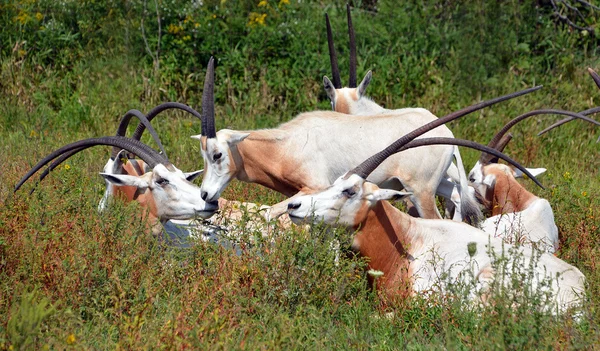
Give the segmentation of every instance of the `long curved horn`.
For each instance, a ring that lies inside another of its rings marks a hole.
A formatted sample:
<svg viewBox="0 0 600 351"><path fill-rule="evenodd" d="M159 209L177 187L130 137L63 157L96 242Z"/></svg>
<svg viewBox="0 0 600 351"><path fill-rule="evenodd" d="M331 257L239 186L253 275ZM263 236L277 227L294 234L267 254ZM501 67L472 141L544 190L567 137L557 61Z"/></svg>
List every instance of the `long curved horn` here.
<svg viewBox="0 0 600 351"><path fill-rule="evenodd" d="M44 158L33 167L17 184L14 190L15 192L34 174L41 168L48 163L59 156L70 154L67 157L61 157L61 162L65 160L76 153L91 147L99 145L106 145L120 148L128 151L138 156L152 168L159 164L170 166L169 161L150 147L139 141L124 137L118 136L108 136L104 137L86 139L75 142L62 147L56 150ZM71 152L76 150L76 152ZM57 163L54 167L58 165Z"/></svg>
<svg viewBox="0 0 600 351"><path fill-rule="evenodd" d="M142 125L146 128L162 152L164 156L168 159L168 157L164 148L157 133L150 123L150 119L146 116L140 111L136 109L132 109L127 112L121 119L120 123L117 130L116 136L125 136L127 129L132 117L137 117ZM114 159L120 151L120 148L113 147L111 158Z"/></svg>
<svg viewBox="0 0 600 351"><path fill-rule="evenodd" d="M598 88L600 89L600 77L592 68L588 67L588 71Z"/></svg>
<svg viewBox="0 0 600 351"><path fill-rule="evenodd" d="M337 57L333 40L333 37L331 29L330 21L327 13L325 14L327 33L328 43L330 59L330 62L332 70L332 76L334 88L338 89L342 88L342 86L338 64Z"/></svg>
<svg viewBox="0 0 600 351"><path fill-rule="evenodd" d="M553 124L541 131L537 135L539 136L551 130L571 121L576 118L568 117L557 122ZM600 77L593 69L589 68L587 69L598 88L600 89ZM583 115L587 115L594 114L600 112L600 107L593 108L583 111L579 113ZM600 141L600 136L598 140Z"/></svg>
<svg viewBox="0 0 600 351"><path fill-rule="evenodd" d="M494 149L502 153L504 149L513 137L512 133L508 133L503 136L495 147ZM498 163L498 158L493 155L489 153L483 153L482 151L482 155L480 157L480 163L484 164L497 163Z"/></svg>
<svg viewBox="0 0 600 351"><path fill-rule="evenodd" d="M535 182L539 186L543 189L544 188L537 178L530 173L525 167L500 151L490 147L482 145L472 141L460 139L436 137L437 138L423 138L414 140L403 146L398 152L412 148L430 145L454 145L467 147L481 151L492 155L497 158L501 158L514 166L520 170Z"/></svg>
<svg viewBox="0 0 600 351"><path fill-rule="evenodd" d="M365 179L386 159L406 144L421 135L443 124L473 112L500 102L533 92L542 88L542 86L538 86L530 88L476 104L452 113L422 126L401 137L383 150L367 159L350 172L358 175Z"/></svg>
<svg viewBox="0 0 600 351"><path fill-rule="evenodd" d="M147 120L150 121L160 113L166 110L171 109L177 109L182 110L191 114L195 117L202 121L202 116L199 112L187 105L181 103L175 102L167 102L154 107L147 115ZM137 127L131 139L140 140L142 135L146 128L144 124L140 123Z"/></svg>
<svg viewBox="0 0 600 351"><path fill-rule="evenodd" d="M204 86L202 101L202 135L208 138L215 138L216 136L215 122L214 105L214 60L212 56L208 63Z"/></svg>
<svg viewBox="0 0 600 351"><path fill-rule="evenodd" d="M600 122L594 120L585 116L585 115L569 111L560 110L552 109L544 109L540 110L535 110L521 115L508 122L498 133L496 133L489 143L488 146L496 148L496 146L507 131L519 122L536 115L564 115L585 120L585 121L596 124L596 125L600 125Z"/></svg>
<svg viewBox="0 0 600 351"><path fill-rule="evenodd" d="M349 64L350 68L349 77L349 88L357 88L357 58L356 51L355 32L352 23L351 13L349 4L347 4L347 16L349 39L350 59Z"/></svg>
<svg viewBox="0 0 600 351"><path fill-rule="evenodd" d="M537 134L539 136L551 130L569 122L576 119L577 118L571 117L567 117L553 124L541 131ZM585 116L593 114L600 112L600 107L593 107L595 108L588 109L581 112L579 113Z"/></svg>

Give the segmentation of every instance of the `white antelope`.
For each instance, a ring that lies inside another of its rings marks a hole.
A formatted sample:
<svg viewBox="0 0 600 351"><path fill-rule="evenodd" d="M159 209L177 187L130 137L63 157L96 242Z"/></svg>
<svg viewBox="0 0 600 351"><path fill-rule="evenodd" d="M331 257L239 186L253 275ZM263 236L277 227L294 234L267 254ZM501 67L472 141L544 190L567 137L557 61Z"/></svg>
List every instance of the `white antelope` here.
<svg viewBox="0 0 600 351"><path fill-rule="evenodd" d="M477 198L491 216L480 223L480 227L486 232L500 238L510 243L519 242L534 246L550 253L554 253L558 248L559 244L558 229L555 223L552 208L547 200L536 196L523 187L515 178L523 177L522 173L502 164L498 164L498 158L482 153L478 161L469 174L470 184L474 187ZM582 114L578 114L565 111L548 109L529 112L515 118L506 124L489 142L487 146L502 152L513 136L506 133L516 124L530 117L540 114L552 114L567 115L571 118L584 120L600 126L600 123L586 117ZM547 170L543 168L529 169L532 174L539 175Z"/></svg>
<svg viewBox="0 0 600 351"><path fill-rule="evenodd" d="M148 221L152 228L153 233L158 234L162 229L161 223L174 219L207 218L213 215L219 207L216 202L205 202L200 197L200 188L189 181L198 176L202 172L196 172L185 174L173 165L162 155L139 141L120 136L108 136L104 137L81 140L62 147L49 154L31 169L19 182L15 187L14 191L18 190L22 185L26 181L42 167L58 157L63 161L69 157L60 157L66 155L71 156L78 152L97 145L107 145L117 147L128 151L142 159L145 165L129 163L120 165L120 159L115 161L115 167L122 167L133 174L119 174L101 173L108 182L117 186L116 191L123 194L126 198L134 200L147 210ZM147 167L152 170L137 176L135 168L144 169Z"/></svg>
<svg viewBox="0 0 600 351"><path fill-rule="evenodd" d="M342 87L340 75L330 22L327 13L325 16L329 51L333 82L326 76L323 77L324 88L331 102L332 109L337 112L353 115L364 116L370 116L379 114L402 113L403 109L392 110L384 108L369 98L365 94L373 73L369 70L359 85L357 83L356 63L357 65L355 35L352 23L350 6L346 4L348 26L350 57L349 64L350 70L348 87ZM454 151L449 157L455 159L456 163L449 163L445 178L441 179L436 194L447 199L446 206L448 214L454 210L453 219L458 221L467 220L474 223L474 219L469 213L463 214L462 207L471 208L475 206L476 201L468 187L468 183L461 156L458 147L447 146ZM425 112L413 117L415 123L425 124L438 118L428 111L422 110ZM443 125L436 130L436 137L455 137L447 126ZM409 133L413 129L413 124L408 124L401 128L402 122L394 129L402 134ZM447 160L437 160L434 155L429 156L431 157L421 162L447 162Z"/></svg>
<svg viewBox="0 0 600 351"><path fill-rule="evenodd" d="M478 229L463 223L447 220L431 220L411 217L392 206L387 200L405 197L410 193L380 188L366 179L385 159L395 152L435 142L462 143L457 139L425 139L415 140L409 144L411 138L403 138L337 179L331 186L324 190L296 198L288 204L288 213L293 222L323 222L347 228L354 234L352 248L368 259L368 265L373 270L383 272L383 276L377 283L389 297L401 293L406 286L412 294L439 290L444 294L459 282L470 288L469 297L475 301L485 302L490 295L492 283L505 284L511 279L503 277L504 272L514 271L525 276L533 266L529 287L535 291L541 290L551 296L550 310L562 312L581 303L584 292L585 277L577 268L547 253L539 253L523 247L514 247ZM508 258L507 269L498 268L496 258ZM485 151L508 160L504 155L490 148ZM465 141L464 146L474 147L472 142ZM514 164L528 174L522 166Z"/></svg>
<svg viewBox="0 0 600 351"><path fill-rule="evenodd" d="M200 139L205 171L201 188L202 198L206 201L215 201L230 181L235 178L247 182L257 183L289 196L325 188L350 167L389 144L405 132L422 126L423 116L428 115L436 126L495 103L531 92L541 87L536 87L478 104L439 119L422 109L404 109L393 113L374 116L350 116L334 112L320 111L304 113L277 128L251 131L239 131L223 129L217 133L215 129L213 97L203 98L203 121L202 134L194 137ZM435 203L435 193L451 161L453 147L431 145L427 147L396 155L388 160L371 176L370 181L386 187L404 188L412 192L410 199L423 218L441 218ZM212 94L214 82L214 67L212 59L208 66L204 90ZM285 213L288 200L272 207L269 217L273 218ZM479 214L479 207L464 209L463 214ZM437 136L437 129L429 128L424 136Z"/></svg>

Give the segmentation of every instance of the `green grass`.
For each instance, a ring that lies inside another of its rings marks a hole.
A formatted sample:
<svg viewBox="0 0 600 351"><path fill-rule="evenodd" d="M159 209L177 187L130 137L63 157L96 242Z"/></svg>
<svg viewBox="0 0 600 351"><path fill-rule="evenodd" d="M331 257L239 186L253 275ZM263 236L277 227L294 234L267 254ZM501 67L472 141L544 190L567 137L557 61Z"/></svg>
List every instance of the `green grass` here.
<svg viewBox="0 0 600 351"><path fill-rule="evenodd" d="M161 67L157 72L145 50L139 29L143 3L131 2L106 12L103 1L90 1L96 12L68 0L63 8L46 1L22 1L0 6L2 24L0 68L0 349L188 349L442 349L593 349L600 338L600 222L598 129L575 121L540 138L535 133L559 117L535 117L514 127L515 137L505 152L530 167L544 167L549 170L541 179L544 190L525 180L525 187L551 202L562 241L557 256L581 269L588 279L587 298L581 320L532 313L534 302L512 309L506 296L499 295L495 304L480 309L464 303L461 298L423 297L387 299L367 289L363 260L344 257L336 267L328 245L331 235L322 230L277 232L273 244L261 243L243 248L243 254L205 243L186 249L165 248L146 230L136 206L119 204L102 216L95 211L105 186L99 173L108 155L108 148L94 148L80 154L52 173L29 197L34 178L15 196L11 188L37 161L56 148L78 139L114 134L120 116L133 107L145 112L162 101L175 100L199 108L206 61L212 53L217 59L216 97L217 128L245 129L274 127L304 111L330 108L321 84L323 74L330 75L322 14L329 11L334 28L345 29L344 3L311 2L303 6L270 1L268 10L251 0L224 7L210 0L205 8L191 9L176 1L164 1ZM547 8L513 0L501 8L492 1L463 6L457 2L379 2L375 13L366 1L353 11L359 46L359 77L374 69L370 96L389 107L422 106L440 116L479 101L537 84L546 86L541 91L468 116L449 125L456 136L484 143L506 122L516 115L541 107L580 111L597 105L599 91L587 74L586 67L600 68L596 55L597 39L555 24ZM200 122L181 113L169 113L153 121L172 160L180 168L187 171L203 168L198 143L189 136L199 133ZM262 187L233 182L222 195L228 199L274 204L284 197ZM267 13L265 26L248 27L248 12ZM45 16L40 22L18 23L18 11ZM345 34L336 36L343 73L346 63ZM156 24L148 14L146 24L151 47L156 44ZM474 150L460 150L469 169L479 156ZM340 231L334 233L348 248L352 237ZM181 26L184 34L168 33L169 24ZM194 32L186 14L202 25ZM195 40L183 40L187 33Z"/></svg>

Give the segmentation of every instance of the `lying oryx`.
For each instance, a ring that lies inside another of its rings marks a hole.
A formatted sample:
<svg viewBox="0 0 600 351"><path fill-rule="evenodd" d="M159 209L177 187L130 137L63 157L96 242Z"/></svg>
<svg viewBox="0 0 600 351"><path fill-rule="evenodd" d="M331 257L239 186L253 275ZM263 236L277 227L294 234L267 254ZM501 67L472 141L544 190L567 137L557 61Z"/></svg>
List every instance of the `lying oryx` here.
<svg viewBox="0 0 600 351"><path fill-rule="evenodd" d="M523 277L530 276L529 287L535 291L539 289L550 295L550 312L562 312L581 303L584 292L585 277L577 268L547 253L538 253L524 247L514 247L478 229L463 223L447 220L430 220L411 217L392 206L387 200L405 197L410 193L381 188L365 179L384 161L394 153L408 148L440 142L475 147L474 143L455 139L417 139L408 144L412 138L402 138L333 182L327 189L293 199L288 205L288 213L293 222L318 221L349 228L355 234L352 246L361 256L368 257L370 269L384 273L378 284L388 296L402 293L401 288L406 287L413 293L435 290L446 292L458 283L469 287L469 298L485 302L494 283L507 284L511 279L504 277L505 272L515 272ZM476 147L508 160L503 154L480 145ZM505 270L497 260L508 259ZM528 174L523 167L510 161ZM528 274L532 268L534 273Z"/></svg>
<svg viewBox="0 0 600 351"><path fill-rule="evenodd" d="M346 5L347 14L350 56L350 74L348 87L342 87L340 75L330 22L327 14L325 15L330 59L332 70L333 84L326 75L323 79L325 90L331 102L332 109L337 112L354 115L368 116L393 113L403 111L383 108L364 94L371 80L372 72L368 71L361 83L357 86L356 59L356 50L355 35L352 23L350 6ZM456 164L450 163L446 171L447 175L440 183L435 193L447 199L446 203L447 215L454 211L453 219L459 221L466 219L470 222L475 222L470 213L463 214L462 207L471 208L475 207L476 200L468 188L468 183L461 156L458 147L447 147L453 149L452 157L456 160ZM437 118L428 111L413 117L421 124L425 124ZM453 133L444 125L437 128L436 136L445 137L454 137ZM399 135L406 133L413 129L410 123L401 128L402 122L398 122L400 126L395 126L395 131L400 131Z"/></svg>
<svg viewBox="0 0 600 351"><path fill-rule="evenodd" d="M334 112L320 111L304 113L277 128L252 131L238 131L226 129L216 132L214 117L214 97L203 98L203 123L202 134L194 137L201 140L201 149L205 170L202 186L202 198L206 201L215 201L233 177L248 182L254 182L270 188L289 196L324 188L354 164L393 141L407 129L412 130L422 126L424 116L430 115L431 123L437 126L486 106L534 91L541 87L537 87L478 104L439 119L422 109L403 109L393 113L374 116L350 116ZM451 161L454 148L446 146L429 146L396 155L387 161L371 176L370 180L385 187L404 188L412 192L410 199L423 218L441 218L435 203L435 193ZM212 93L214 82L214 69L212 59L208 66L204 90ZM285 213L287 200L272 207L271 219ZM475 217L480 213L478 208L468 208L462 214ZM437 136L438 129L429 128L424 136Z"/></svg>
<svg viewBox="0 0 600 351"><path fill-rule="evenodd" d="M217 202L204 202L199 195L199 188L190 182L202 172L195 172L185 174L168 161L164 156L139 141L119 136L107 136L103 137L81 140L62 147L48 155L32 168L19 182L15 187L15 192L26 181L41 168L56 158L66 154L73 155L74 149L78 152L97 145L107 145L117 147L128 151L142 159L151 171L138 175L101 173L107 181L117 186L118 191L124 194L127 198L131 198L147 209L148 219L154 233L158 233L163 229L160 224L172 219L208 218L214 214L218 208ZM135 174L135 166L130 163L122 166ZM138 168L144 169L145 165ZM67 159L62 157L62 161Z"/></svg>
<svg viewBox="0 0 600 351"><path fill-rule="evenodd" d="M508 166L497 163L498 159L482 152L480 159L469 173L470 184L475 188L478 198L487 211L492 216L481 223L481 228L486 232L510 242L518 241L529 244L551 253L555 252L559 246L558 229L555 224L553 212L549 202L536 196L524 188L515 178L521 177L522 173L513 170ZM529 112L515 118L506 124L491 140L487 145L501 152L512 138L507 132L518 123L530 117L541 114L552 114L567 115L571 118L576 118L600 125L600 123L581 115L559 110L548 109ZM544 168L529 170L537 175L546 172Z"/></svg>

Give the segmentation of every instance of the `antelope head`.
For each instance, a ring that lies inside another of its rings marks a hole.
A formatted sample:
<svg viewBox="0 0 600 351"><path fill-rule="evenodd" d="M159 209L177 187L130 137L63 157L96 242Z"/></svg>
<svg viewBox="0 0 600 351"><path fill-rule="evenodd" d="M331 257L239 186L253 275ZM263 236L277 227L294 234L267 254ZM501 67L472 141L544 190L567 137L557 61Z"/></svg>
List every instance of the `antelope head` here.
<svg viewBox="0 0 600 351"><path fill-rule="evenodd" d="M356 50L355 35L352 23L351 14L349 5L347 5L348 30L350 39L350 74L348 87L342 87L342 86L333 39L331 27L328 15L325 14L327 31L328 43L332 72L333 82L326 76L323 77L324 88L331 102L332 109L337 112L349 114L362 114L357 105L358 101L363 101L369 105L370 114L381 112L383 109L365 96L366 90L372 78L372 72L368 71L361 83L357 85L356 64Z"/></svg>
<svg viewBox="0 0 600 351"><path fill-rule="evenodd" d="M474 188L477 197L484 207L494 215L504 212L513 212L526 205L528 200L536 197L519 185L515 178L523 177L525 173L502 164L498 164L499 158L483 151L480 158L469 173L470 185ZM573 119L577 118L600 125L599 123L581 114L568 111L545 109L531 111L515 118L506 124L488 143L488 147L492 148L497 151L502 152L512 138L512 134L507 132L516 124L530 117L538 115L566 115ZM529 173L536 176L545 172L546 168L527 169Z"/></svg>
<svg viewBox="0 0 600 351"><path fill-rule="evenodd" d="M376 185L355 174L349 173L340 177L329 187L323 191L301 196L288 204L288 213L290 218L294 223L299 224L307 221L315 223L322 222L329 224L334 224L346 227L354 227L365 220L369 211L380 201L404 198L412 194L389 189L381 189Z"/></svg>
<svg viewBox="0 0 600 351"><path fill-rule="evenodd" d="M201 186L201 197L206 201L217 201L220 195L225 188L234 177L236 170L235 153L236 145L248 137L249 133L238 132L231 130L223 129L217 133L215 127L214 102L214 61L212 56L208 64L204 86L202 105L202 128L201 135L196 135L191 137L200 140L201 150L205 168L203 182Z"/></svg>
<svg viewBox="0 0 600 351"><path fill-rule="evenodd" d="M171 219L190 219L196 217L207 218L213 215L218 208L217 202L204 202L200 197L200 188L189 181L200 175L201 171L185 174L174 166L162 155L140 141L120 136L112 136L81 140L67 145L53 152L44 158L25 175L15 187L15 192L36 172L54 159L59 158L63 161L67 159L64 155L73 156L75 149L78 152L97 145L107 145L120 148L139 157L143 162L135 160L125 162L119 157L114 160L109 173L101 173L107 182L110 183L109 187L115 186L110 192L123 194L127 200L139 202L143 206L147 208L151 217L164 222ZM148 168L152 171L145 172Z"/></svg>

